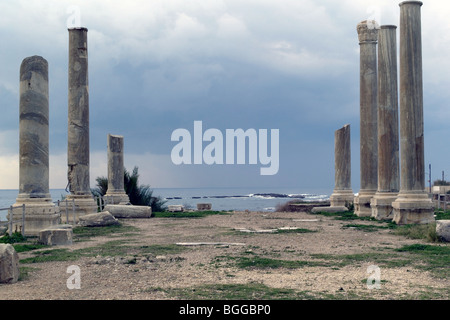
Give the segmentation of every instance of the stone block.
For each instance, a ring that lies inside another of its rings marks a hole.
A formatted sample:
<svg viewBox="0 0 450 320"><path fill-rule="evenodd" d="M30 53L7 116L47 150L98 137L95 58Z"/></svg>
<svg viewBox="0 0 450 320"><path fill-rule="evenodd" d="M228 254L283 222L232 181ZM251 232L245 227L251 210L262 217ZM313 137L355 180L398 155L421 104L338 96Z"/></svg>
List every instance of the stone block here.
<svg viewBox="0 0 450 320"><path fill-rule="evenodd" d="M103 211L107 211L113 216L116 218L148 218L152 217L152 210L150 206L145 206L125 205L106 205Z"/></svg>
<svg viewBox="0 0 450 320"><path fill-rule="evenodd" d="M311 211L312 213L325 212L333 213L340 212L347 212L348 210L348 208L344 206L330 206L328 207L314 207Z"/></svg>
<svg viewBox="0 0 450 320"><path fill-rule="evenodd" d="M437 220L436 223L436 232L438 236L439 237L443 240L447 242L450 242L450 220Z"/></svg>
<svg viewBox="0 0 450 320"><path fill-rule="evenodd" d="M412 224L426 224L431 223L435 221L434 216L434 210L432 201L428 198L427 194L423 193L419 193L415 194L411 193L412 194L405 195L399 194L396 201L395 200L392 204L394 214L393 219L394 222L399 225Z"/></svg>
<svg viewBox="0 0 450 320"><path fill-rule="evenodd" d="M182 205L169 205L168 207L168 211L171 212L183 212L184 210L184 206Z"/></svg>
<svg viewBox="0 0 450 320"><path fill-rule="evenodd" d="M19 277L19 258L17 253L14 248L11 244L0 244L0 283L7 284L11 284L17 282Z"/></svg>
<svg viewBox="0 0 450 320"><path fill-rule="evenodd" d="M197 210L200 211L204 211L211 210L212 208L212 204L210 203L198 203L197 206Z"/></svg>
<svg viewBox="0 0 450 320"><path fill-rule="evenodd" d="M73 233L72 228L59 227L57 226L50 228L44 229L39 232L39 242L46 245L72 245L72 237Z"/></svg>
<svg viewBox="0 0 450 320"><path fill-rule="evenodd" d="M120 223L111 213L107 211L103 211L103 212L85 215L86 216L80 216L79 220L79 224L80 226L89 227L100 227L112 225L119 225Z"/></svg>
<svg viewBox="0 0 450 320"><path fill-rule="evenodd" d="M394 215L392 204L396 199L396 193L379 193L377 192L371 200L372 217L378 220L392 220Z"/></svg>

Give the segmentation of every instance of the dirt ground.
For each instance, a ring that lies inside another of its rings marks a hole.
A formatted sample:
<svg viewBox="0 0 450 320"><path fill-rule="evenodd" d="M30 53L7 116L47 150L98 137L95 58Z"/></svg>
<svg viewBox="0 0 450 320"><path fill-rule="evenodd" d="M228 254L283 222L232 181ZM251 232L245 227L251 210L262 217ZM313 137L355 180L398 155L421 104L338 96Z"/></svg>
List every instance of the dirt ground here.
<svg viewBox="0 0 450 320"><path fill-rule="evenodd" d="M74 260L31 263L21 263L19 267L27 269L27 275L15 284L0 285L0 299L89 300L104 299L183 299L187 298L204 299L204 296L185 295L198 293L201 288L237 284L262 286L267 289L289 290L289 294L300 293L297 299L450 299L449 277L439 277L415 264L391 265L378 261L378 253L399 260L412 258L410 253L394 251L404 246L419 243L425 244L424 240L413 240L394 234L390 229L378 229L373 232L344 227L349 221L336 220L332 217L297 212L279 213L236 212L228 215L212 215L201 218L161 218L120 220L124 226L132 226L124 232L75 241L72 246L59 246L50 249L66 249L71 252L107 245L127 248L119 254L82 255ZM251 261L256 258L280 261L304 261L304 265L295 267L284 266L264 267L238 265L239 261ZM250 233L236 230L242 228L257 230L283 228L287 227L307 229L316 232L296 233ZM380 289L369 289L366 279L375 273L368 272L368 266L379 265ZM70 266L80 267L80 289L69 289L67 283L72 274L67 272ZM195 246L181 246L176 243L202 242L207 244ZM20 259L36 255L35 251L19 253ZM350 255L356 259L352 263L338 264ZM372 221L357 221L358 224L378 224ZM445 247L450 244L438 244Z"/></svg>

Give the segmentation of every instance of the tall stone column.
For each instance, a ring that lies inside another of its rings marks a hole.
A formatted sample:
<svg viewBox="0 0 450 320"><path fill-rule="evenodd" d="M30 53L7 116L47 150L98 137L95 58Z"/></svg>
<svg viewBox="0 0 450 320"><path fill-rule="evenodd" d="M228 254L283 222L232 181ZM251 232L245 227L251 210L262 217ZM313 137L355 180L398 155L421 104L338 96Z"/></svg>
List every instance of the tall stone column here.
<svg viewBox="0 0 450 320"><path fill-rule="evenodd" d="M355 214L359 216L371 216L372 212L370 205L371 198L374 196L377 190L377 91L377 51L378 25L374 20L363 21L357 25L357 29L360 47L360 174L361 188L354 200L355 210Z"/></svg>
<svg viewBox="0 0 450 320"><path fill-rule="evenodd" d="M396 200L393 204L394 214L393 220L398 224L408 224L429 223L434 221L433 204L425 190L424 142L423 105L422 52L421 29L421 11L422 1L405 1L400 3L400 138L401 166L400 191Z"/></svg>
<svg viewBox="0 0 450 320"><path fill-rule="evenodd" d="M25 217L25 234L30 235L37 235L41 229L60 223L59 207L53 204L49 190L49 96L48 73L48 62L40 56L33 56L24 59L20 67L20 94L19 111L20 115L19 124L19 194L14 206L26 205ZM22 209L14 209L13 214L13 220L22 220ZM17 228L13 225L13 231Z"/></svg>
<svg viewBox="0 0 450 320"><path fill-rule="evenodd" d="M107 151L108 161L108 188L106 194L104 195L108 197L108 203L119 204L127 204L130 202L128 196L125 191L124 184L124 159L123 161L124 143L123 136L115 135L108 134L107 139L107 145L108 153Z"/></svg>
<svg viewBox="0 0 450 320"><path fill-rule="evenodd" d="M398 120L398 111L397 50L396 31L397 27L392 25L386 25L380 27L378 42L378 190L371 202L372 212L372 216L379 220L385 219L392 220L393 216L392 202L395 201L399 190L399 143Z"/></svg>
<svg viewBox="0 0 450 320"><path fill-rule="evenodd" d="M77 216L97 212L97 207L90 190L89 159L90 155L89 144L89 98L88 67L87 28L72 28L68 30L69 32L69 56L68 79L68 186L71 194L66 197L69 201L75 200L75 207Z"/></svg>
<svg viewBox="0 0 450 320"><path fill-rule="evenodd" d="M350 133L350 125L348 124L340 129L335 131L335 187L333 193L330 197L330 207L341 207L343 206L348 207L354 200L354 195L351 186L351 156Z"/></svg>

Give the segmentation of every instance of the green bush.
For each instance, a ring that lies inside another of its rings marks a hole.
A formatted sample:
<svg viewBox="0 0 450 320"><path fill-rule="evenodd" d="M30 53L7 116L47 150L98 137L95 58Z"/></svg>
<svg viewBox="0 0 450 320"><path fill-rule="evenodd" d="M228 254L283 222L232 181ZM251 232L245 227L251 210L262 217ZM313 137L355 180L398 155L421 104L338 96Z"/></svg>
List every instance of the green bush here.
<svg viewBox="0 0 450 320"><path fill-rule="evenodd" d="M19 232L14 232L10 237L9 234L7 234L0 238L0 243L8 243L10 244L19 242L23 242L27 239Z"/></svg>
<svg viewBox="0 0 450 320"><path fill-rule="evenodd" d="M158 212L165 211L166 207L163 205L167 202L160 197L154 197L151 189L149 185L139 185L139 178L138 167L135 166L131 174L124 168L124 185L125 191L129 198L132 205L136 205L151 206L153 212ZM106 194L108 187L108 179L105 177L97 177L96 180L97 183L96 188L90 190L94 196L103 196Z"/></svg>

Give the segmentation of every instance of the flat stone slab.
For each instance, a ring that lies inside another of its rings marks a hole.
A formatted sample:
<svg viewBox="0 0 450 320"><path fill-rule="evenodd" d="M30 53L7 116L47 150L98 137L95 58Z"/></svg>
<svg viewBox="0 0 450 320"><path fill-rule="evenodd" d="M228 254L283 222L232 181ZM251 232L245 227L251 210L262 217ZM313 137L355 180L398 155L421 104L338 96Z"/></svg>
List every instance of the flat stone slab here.
<svg viewBox="0 0 450 320"><path fill-rule="evenodd" d="M243 243L237 243L219 242L185 242L181 243L176 243L176 245L183 246L201 246L206 245L225 246L245 246L245 244Z"/></svg>
<svg viewBox="0 0 450 320"><path fill-rule="evenodd" d="M342 212L347 212L348 210L348 208L344 206L330 206L328 207L314 207L311 211L312 213L325 212L331 213Z"/></svg>
<svg viewBox="0 0 450 320"><path fill-rule="evenodd" d="M267 229L253 230L245 228L235 228L234 230L247 233L273 233L277 232L277 229Z"/></svg>
<svg viewBox="0 0 450 320"><path fill-rule="evenodd" d="M114 225L119 225L120 223L117 218L114 217L111 213L107 211L102 212L90 214L84 216L80 216L79 220L79 224L80 226L89 227L100 227Z"/></svg>
<svg viewBox="0 0 450 320"><path fill-rule="evenodd" d="M107 211L116 218L149 218L153 216L152 211L150 206L146 206L124 205L106 205L103 212Z"/></svg>
<svg viewBox="0 0 450 320"><path fill-rule="evenodd" d="M60 228L56 227L53 227L41 230L39 233L39 242L46 245L72 245L73 233L72 228L66 228L62 227Z"/></svg>
<svg viewBox="0 0 450 320"><path fill-rule="evenodd" d="M0 244L0 283L5 284L12 284L17 282L19 277L19 258L17 253L14 248L11 244Z"/></svg>
<svg viewBox="0 0 450 320"><path fill-rule="evenodd" d="M234 230L246 233L275 233L279 231L279 230L283 231L284 230L297 230L302 229L299 227L279 227L281 228L271 229L263 229L255 230L244 228L234 228Z"/></svg>
<svg viewBox="0 0 450 320"><path fill-rule="evenodd" d="M445 241L450 242L450 220L436 220L436 232L438 236L439 237Z"/></svg>

